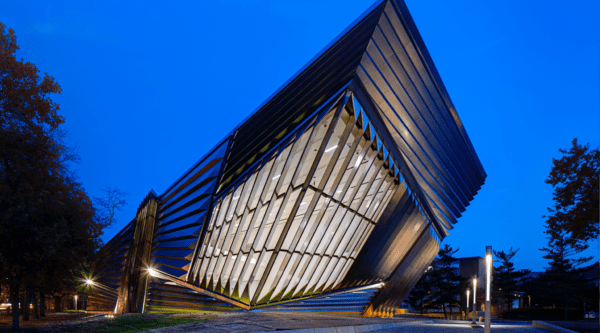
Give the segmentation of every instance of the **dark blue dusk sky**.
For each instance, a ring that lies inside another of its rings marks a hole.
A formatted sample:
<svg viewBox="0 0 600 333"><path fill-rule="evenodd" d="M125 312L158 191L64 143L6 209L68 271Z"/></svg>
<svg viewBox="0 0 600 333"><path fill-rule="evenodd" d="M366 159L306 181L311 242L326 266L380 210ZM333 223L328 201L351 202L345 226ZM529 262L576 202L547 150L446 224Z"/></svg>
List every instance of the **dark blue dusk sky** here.
<svg viewBox="0 0 600 333"><path fill-rule="evenodd" d="M117 215L118 223L105 232L105 242L135 216L136 208L151 188L160 194L206 152L372 4L373 0L283 1L177 1L38 1L2 0L0 21L15 30L21 49L18 55L56 78L64 91L54 99L60 103L71 143L76 144L83 161L75 167L90 196L98 196L102 187L115 186L129 193L129 205ZM598 0L556 1L407 0L408 6L488 175L486 183L444 242L460 248L457 256L483 256L487 244L498 250L521 248L515 259L516 267L540 271L547 265L539 249L545 245L542 216L551 204L551 187L544 183L559 148L568 148L573 138L599 146L598 26L600 9ZM598 256L597 241L587 253Z"/></svg>

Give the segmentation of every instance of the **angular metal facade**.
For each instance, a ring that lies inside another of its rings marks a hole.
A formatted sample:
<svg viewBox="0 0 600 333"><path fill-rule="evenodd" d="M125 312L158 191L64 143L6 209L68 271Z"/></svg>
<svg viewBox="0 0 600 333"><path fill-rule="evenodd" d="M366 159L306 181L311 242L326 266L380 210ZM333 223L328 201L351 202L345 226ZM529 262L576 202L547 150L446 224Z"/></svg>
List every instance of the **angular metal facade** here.
<svg viewBox="0 0 600 333"><path fill-rule="evenodd" d="M336 39L161 195L151 192L139 208L137 218L103 248L96 269L98 292L89 303L93 307L125 312L255 309L274 311L330 311L359 313L369 316L388 316L398 308L437 253L440 245L487 177L419 34L404 3L398 0L378 1Z"/></svg>

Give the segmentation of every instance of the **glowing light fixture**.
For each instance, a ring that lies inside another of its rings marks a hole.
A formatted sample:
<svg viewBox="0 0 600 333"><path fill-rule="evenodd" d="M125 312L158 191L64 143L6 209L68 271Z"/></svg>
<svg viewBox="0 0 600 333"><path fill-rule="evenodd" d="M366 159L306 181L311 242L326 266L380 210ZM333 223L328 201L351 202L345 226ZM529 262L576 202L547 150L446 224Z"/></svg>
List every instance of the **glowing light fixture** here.
<svg viewBox="0 0 600 333"><path fill-rule="evenodd" d="M94 285L94 282L92 280L88 279L86 281L87 286L88 285Z"/></svg>
<svg viewBox="0 0 600 333"><path fill-rule="evenodd" d="M149 275L155 277L159 276L158 275L158 273L156 272L157 271L151 268L148 268L147 270Z"/></svg>

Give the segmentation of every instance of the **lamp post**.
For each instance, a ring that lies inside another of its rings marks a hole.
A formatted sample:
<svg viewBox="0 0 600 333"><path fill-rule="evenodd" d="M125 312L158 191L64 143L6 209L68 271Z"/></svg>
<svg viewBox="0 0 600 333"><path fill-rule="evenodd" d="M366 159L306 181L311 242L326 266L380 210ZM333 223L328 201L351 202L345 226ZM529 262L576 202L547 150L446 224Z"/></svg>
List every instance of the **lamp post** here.
<svg viewBox="0 0 600 333"><path fill-rule="evenodd" d="M77 295L75 295L74 298L74 310L77 310Z"/></svg>
<svg viewBox="0 0 600 333"><path fill-rule="evenodd" d="M466 303L466 318L468 321L469 311L469 305L470 295L470 291L467 287L467 289L466 296L467 294Z"/></svg>
<svg viewBox="0 0 600 333"><path fill-rule="evenodd" d="M476 300L477 282L477 274L475 274L473 278L473 302L472 313L473 311L472 318L472 325L476 325Z"/></svg>
<svg viewBox="0 0 600 333"><path fill-rule="evenodd" d="M485 311L485 320L484 333L490 333L491 325L491 278L492 256L492 247L487 245L486 250L486 288Z"/></svg>

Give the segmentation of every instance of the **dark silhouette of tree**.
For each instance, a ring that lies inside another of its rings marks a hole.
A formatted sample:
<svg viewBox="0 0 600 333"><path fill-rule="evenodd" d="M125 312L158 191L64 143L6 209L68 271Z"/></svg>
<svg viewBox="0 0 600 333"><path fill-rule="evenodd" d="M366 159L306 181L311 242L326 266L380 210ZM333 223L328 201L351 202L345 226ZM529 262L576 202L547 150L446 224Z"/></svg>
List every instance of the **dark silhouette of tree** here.
<svg viewBox="0 0 600 333"><path fill-rule="evenodd" d="M428 304L430 300L430 294L433 286L431 282L431 278L430 274L432 267L427 269L410 293L407 300L410 305L414 308L418 310L422 315L424 309L429 307Z"/></svg>
<svg viewBox="0 0 600 333"><path fill-rule="evenodd" d="M583 293L588 283L583 276L583 271L578 267L590 261L594 257L589 257L569 258L577 255L587 249L590 246L586 244L577 244L573 245L566 232L557 225L546 224L546 231L548 242L548 246L539 250L546 252L543 258L550 260L549 266L539 279L544 285L543 289L553 298L563 302L565 307L565 315L564 320L567 320L568 308L569 304L578 303L582 302L585 298Z"/></svg>
<svg viewBox="0 0 600 333"><path fill-rule="evenodd" d="M128 194L116 188L109 186L101 190L104 195L100 197L95 197L94 202L95 206L97 223L101 224L103 227L107 227L115 223L115 214L117 211L121 211L124 206L128 204L125 198Z"/></svg>
<svg viewBox="0 0 600 333"><path fill-rule="evenodd" d="M431 282L434 287L432 290L431 304L443 307L444 317L447 318L446 306L451 306L455 305L460 306L460 295L467 287L468 279L461 277L457 268L452 265L458 260L453 256L459 249L453 250L449 244L445 244L440 250L437 257L432 264L433 267L430 274Z"/></svg>
<svg viewBox="0 0 600 333"><path fill-rule="evenodd" d="M493 288L501 294L508 304L508 311L507 315L509 320L512 306L512 302L514 298L514 292L518 290L525 276L529 274L531 270L526 270L516 271L512 260L519 250L519 249L514 250L511 246L509 251L505 253L504 251L494 251L495 256L500 265L497 267L494 266L494 271L493 275L494 277Z"/></svg>
<svg viewBox="0 0 600 333"><path fill-rule="evenodd" d="M598 148L590 149L590 144L580 145L575 137L572 142L572 146L569 150L559 149L563 156L559 159L553 159L552 169L545 182L553 187L554 208L547 208L550 213L545 222L553 229L564 230L566 245L572 246L578 244L583 244L591 239L597 238L599 233L599 189L600 155Z"/></svg>
<svg viewBox="0 0 600 333"><path fill-rule="evenodd" d="M52 94L61 93L61 88L52 77L46 74L41 78L35 65L16 58L15 54L19 48L13 31L0 22L0 263L2 276L10 287L13 320L12 328L18 331L20 293L24 292L27 297L22 301L25 309L29 302L37 303L37 292L42 300L48 294L64 290L76 273L81 264L93 256L99 245L103 225L95 219L92 203L74 174L68 167L68 162L78 160L72 148L68 148L62 141L66 133L59 126L65 121L58 113L59 107L51 98Z"/></svg>

